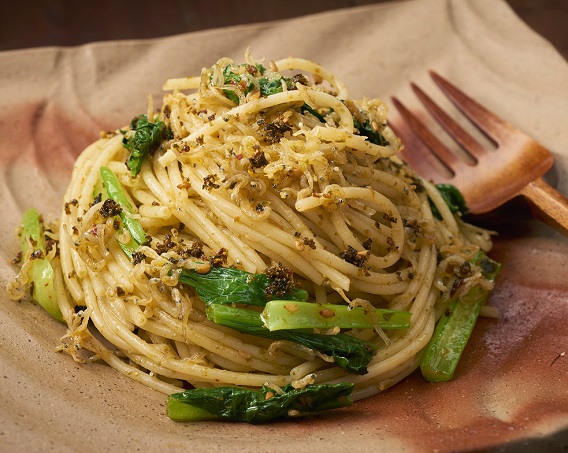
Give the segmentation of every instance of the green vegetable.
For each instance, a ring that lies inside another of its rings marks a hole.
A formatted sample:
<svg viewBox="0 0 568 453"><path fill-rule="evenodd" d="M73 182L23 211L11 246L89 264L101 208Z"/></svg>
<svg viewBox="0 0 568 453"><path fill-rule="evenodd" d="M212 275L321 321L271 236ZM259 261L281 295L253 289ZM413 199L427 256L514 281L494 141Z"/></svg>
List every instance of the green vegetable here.
<svg viewBox="0 0 568 453"><path fill-rule="evenodd" d="M295 342L333 357L337 365L357 374L367 373L367 366L374 353L374 345L345 334L329 335L314 334L310 331L290 330L282 330L271 332L265 327L258 311L228 306L232 304L243 304L264 307L269 300L275 297L282 299L302 302L308 299L307 291L292 288L283 293L273 289L276 279L271 279L265 274L254 274L232 268L213 267L208 273L200 274L193 270L183 269L178 280L195 288L198 295L208 306L207 311L209 319L218 324L230 327L241 332L273 339L280 339Z"/></svg>
<svg viewBox="0 0 568 453"><path fill-rule="evenodd" d="M63 317L57 302L57 296L54 285L55 277L53 268L50 262L46 259L37 259L34 262L30 271L30 281L33 282L33 287L32 296L52 317L59 321L63 322Z"/></svg>
<svg viewBox="0 0 568 453"><path fill-rule="evenodd" d="M131 235L131 241L127 244L119 242L121 247L130 258L139 245L146 243L147 239L144 229L138 220L131 217L132 207L128 200L118 179L112 170L106 167L100 167L100 174L103 185L109 198L117 203L121 209L119 216L125 226Z"/></svg>
<svg viewBox="0 0 568 453"><path fill-rule="evenodd" d="M155 151L164 139L170 137L171 133L163 122L159 121L155 123L150 122L144 113L135 117L131 122L130 129L135 131L134 135L130 137L123 137L122 145L130 151L130 155L127 161L127 167L130 169L132 176L136 176L140 171L143 160L146 155Z"/></svg>
<svg viewBox="0 0 568 453"><path fill-rule="evenodd" d="M423 377L430 382L442 382L450 380L453 376L459 360L472 332L480 311L488 296L488 291L476 285L466 293L462 298L452 301L445 313L437 323L434 333L424 352L420 366ZM500 270L500 264L488 258L483 253L479 253L472 263L479 265L485 278L490 281L494 281Z"/></svg>
<svg viewBox="0 0 568 453"><path fill-rule="evenodd" d="M459 212L463 214L467 213L468 210L466 202L463 196L459 190L454 186L450 184L436 184L437 189L448 206L451 212L455 213ZM430 205L433 213L436 218L441 219L441 215L435 205L430 201Z"/></svg>
<svg viewBox="0 0 568 453"><path fill-rule="evenodd" d="M35 208L31 208L24 212L21 222L22 230L20 240L20 246L23 254L27 252L31 245L35 250L39 250L44 254L46 250L46 243L41 220L38 212Z"/></svg>
<svg viewBox="0 0 568 453"><path fill-rule="evenodd" d="M217 324L222 325L247 334L265 337L271 333L265 327L259 312L251 309L226 305L211 304L207 307L206 312L208 319Z"/></svg>
<svg viewBox="0 0 568 453"><path fill-rule="evenodd" d="M260 75L264 75L265 71L266 73L266 69L262 64L258 63L255 63L255 66L260 74Z"/></svg>
<svg viewBox="0 0 568 453"><path fill-rule="evenodd" d="M234 85L236 89L241 90L245 96L255 87L254 76L248 72L240 74L234 73L232 65L227 65L223 70L224 85ZM260 77L257 81L261 95L266 97L283 91L282 84L283 80L291 88L291 79L282 76L278 77ZM230 89L226 89L222 91L226 97L238 105L239 103L239 97L235 90ZM267 69L257 63L256 68L262 76Z"/></svg>
<svg viewBox="0 0 568 453"><path fill-rule="evenodd" d="M389 145L389 142L379 132L375 131L369 121L365 121L364 123L360 123L357 119L353 118L354 126L358 131L360 135L367 137L370 142L377 145L384 146Z"/></svg>
<svg viewBox="0 0 568 453"><path fill-rule="evenodd" d="M300 108L301 112L308 112L310 113L323 123L325 123L325 119L324 116L319 113L319 112L308 105L307 104L303 104Z"/></svg>
<svg viewBox="0 0 568 453"><path fill-rule="evenodd" d="M37 303L41 306L53 317L59 321L63 322L63 317L57 302L57 296L54 285L55 278L53 268L49 260L43 258L46 253L46 243L44 235L43 226L39 214L35 209L31 208L24 213L22 220L21 249L24 254L29 251L30 246L33 248L31 269L29 271L29 278L32 285L32 296Z"/></svg>
<svg viewBox="0 0 568 453"><path fill-rule="evenodd" d="M230 84L234 85L237 90L237 87L241 87L245 96L251 91L254 86L253 82L245 74L241 75L234 73L231 69L231 65L227 65L223 70L224 84ZM239 103L239 97L235 91L230 89L226 89L222 91L226 97L238 105Z"/></svg>
<svg viewBox="0 0 568 453"><path fill-rule="evenodd" d="M283 77L269 79L265 77L260 79L259 80L259 84L261 95L265 97L274 94L278 93L283 92L282 81L289 83L290 79Z"/></svg>
<svg viewBox="0 0 568 453"><path fill-rule="evenodd" d="M267 301L275 297L282 299L306 301L308 296L306 291L293 288L288 289L284 294L277 287L272 297L270 292L275 282L265 274L255 274L232 268L214 267L208 272L202 275L193 270L183 269L178 281L195 288L199 297L207 304L227 304L238 303L251 305L264 306Z"/></svg>
<svg viewBox="0 0 568 453"><path fill-rule="evenodd" d="M354 374L367 374L367 366L374 354L375 345L343 333L332 335L315 334L310 330L287 330L269 331L264 325L259 312L253 310L225 305L217 305L213 304L207 307L207 315L209 319L218 324L235 329L240 332L277 340L285 340L297 343L332 357L337 365Z"/></svg>
<svg viewBox="0 0 568 453"><path fill-rule="evenodd" d="M351 393L354 385L350 383L339 383L337 384L320 384L308 385L301 389L294 389L290 384L283 388L281 395L266 386L257 391L233 387L205 388L199 388L169 395L167 399L167 416L175 421L230 420L251 423L265 423L279 418L304 416L316 414L326 410L334 409L348 406L352 404Z"/></svg>
<svg viewBox="0 0 568 453"><path fill-rule="evenodd" d="M347 305L325 304L320 304L308 302L304 302L273 300L267 303L261 317L270 331L285 329L303 329L308 328L327 329L335 327L364 329L373 327L371 320L362 307L351 308ZM411 313L397 310L375 309L379 321L380 327L384 329L404 329L409 327Z"/></svg>

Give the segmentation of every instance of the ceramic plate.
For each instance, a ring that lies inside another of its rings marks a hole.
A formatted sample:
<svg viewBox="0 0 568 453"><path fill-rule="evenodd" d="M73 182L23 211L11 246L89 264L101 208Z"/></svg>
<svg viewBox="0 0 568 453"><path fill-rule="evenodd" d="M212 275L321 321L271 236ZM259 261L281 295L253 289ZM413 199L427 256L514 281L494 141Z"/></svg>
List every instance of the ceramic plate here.
<svg viewBox="0 0 568 453"><path fill-rule="evenodd" d="M492 256L504 266L490 303L499 309L500 319L480 319L453 381L443 384L428 384L416 373L382 394L320 417L255 426L232 423L177 424L165 417L165 397L118 374L102 363L80 364L53 349L66 330L28 299L17 303L0 294L0 451L183 451L194 450L275 451L466 451L491 448L501 451L566 446L568 422L568 328L568 240L533 221L522 219L500 225ZM162 83L167 78L195 74L224 55L240 61L248 45L257 58L277 59L290 54L319 61L345 81L354 97L395 95L417 108L407 84L412 80L434 89L426 74L430 67L444 74L495 111L540 140L558 158L552 177L565 194L568 186L566 108L568 104L568 66L550 45L528 30L504 4L490 0L466 1L417 0L333 12L287 21L181 35L153 41L95 43L76 48L48 48L0 53L0 244L2 289L15 273L10 261L18 252L14 232L22 212L33 205L48 218L56 218L76 155L102 131L120 127L145 109L148 92L159 102Z"/></svg>

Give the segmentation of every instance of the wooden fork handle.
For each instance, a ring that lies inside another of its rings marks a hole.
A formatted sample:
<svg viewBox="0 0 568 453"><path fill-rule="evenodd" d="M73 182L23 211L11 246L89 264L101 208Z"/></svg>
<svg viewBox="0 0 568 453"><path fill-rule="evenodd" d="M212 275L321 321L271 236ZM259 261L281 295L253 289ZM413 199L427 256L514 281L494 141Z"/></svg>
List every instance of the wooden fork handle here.
<svg viewBox="0 0 568 453"><path fill-rule="evenodd" d="M555 229L568 238L568 199L563 195L549 185L541 178L537 178L522 189L520 193L528 201L534 216Z"/></svg>

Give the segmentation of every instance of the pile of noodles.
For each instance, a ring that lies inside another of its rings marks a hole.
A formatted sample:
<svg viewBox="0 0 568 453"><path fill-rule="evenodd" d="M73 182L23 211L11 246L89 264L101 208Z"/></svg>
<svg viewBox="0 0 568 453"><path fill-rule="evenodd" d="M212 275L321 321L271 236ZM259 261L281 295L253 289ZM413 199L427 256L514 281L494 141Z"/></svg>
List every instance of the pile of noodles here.
<svg viewBox="0 0 568 453"><path fill-rule="evenodd" d="M78 360L102 359L121 373L169 395L181 388L232 385L251 387L347 381L355 384L354 400L369 396L393 385L414 370L450 295L454 269L480 251L492 248L488 232L467 224L451 212L434 186L418 177L396 156L401 144L388 125L386 106L380 99L349 100L345 86L330 72L310 61L290 57L261 67L248 53L242 66L225 57L196 77L167 80L162 107L157 114L149 101L148 119L164 122L172 133L143 163L139 174L133 177L125 162L130 154L121 142L133 132L120 130L105 133L77 158L57 229L50 234L59 244L48 256L55 268L59 306L69 329L59 347ZM380 328L352 330L347 334L375 343L378 347L365 375L353 375L333 363L333 359L301 345L251 336L214 324L205 317L205 305L191 288L178 283L179 268L202 269L214 262L259 274L275 262L292 270L299 286L307 290L313 302L394 308L413 313L409 329L389 331ZM108 167L116 174L149 241L138 248L135 261L128 258L117 241L128 242L130 233L113 219L101 216L99 167ZM259 79L282 82L277 93L262 96ZM462 281L459 291L465 292L481 278L474 266L470 276ZM382 140L375 144L354 125L364 125ZM249 84L226 82L227 68ZM432 214L433 204L440 216Z"/></svg>

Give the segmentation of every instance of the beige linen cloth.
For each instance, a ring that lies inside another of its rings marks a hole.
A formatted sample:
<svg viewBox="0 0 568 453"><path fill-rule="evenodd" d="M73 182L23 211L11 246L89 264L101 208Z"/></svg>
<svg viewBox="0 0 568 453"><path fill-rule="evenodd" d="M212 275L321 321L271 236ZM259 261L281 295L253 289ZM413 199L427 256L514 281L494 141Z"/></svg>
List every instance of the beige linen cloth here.
<svg viewBox="0 0 568 453"><path fill-rule="evenodd" d="M14 230L24 209L33 205L50 218L56 218L75 156L103 130L125 126L135 114L146 111L148 93L159 103L164 79L196 74L225 55L240 62L248 46L255 57L271 61L290 55L315 60L337 74L349 86L351 97L380 97L388 101L395 94L410 106L418 106L408 84L414 80L429 91L437 91L426 72L434 68L495 112L543 143L558 159L552 177L560 191L568 196L568 65L552 46L522 23L504 2L493 0L408 0L325 13L281 22L232 27L140 42L95 43L75 48L45 48L0 53L0 187L1 287L15 275L9 263L19 247L13 239ZM343 412L318 419L259 427L230 424L172 424L164 415L164 397L121 376L103 365L77 365L68 356L52 351L65 330L29 302L13 303L0 293L0 451L132 451L136 450L207 451L335 451L354 448L358 451L436 451L468 450L555 432L568 427L568 401L555 393L567 388L566 374L555 374L543 364L542 384L560 404L541 414L542 418L521 421L520 413L533 403L530 388L518 387L524 407L509 406L515 397L466 410L459 403L465 392L476 392L475 383L452 383L457 404L452 415L442 419L432 410L427 396L421 408L404 409L405 400L415 391L413 385L402 383L401 406L390 406L386 395L356 404L354 413ZM556 300L566 300L565 284Z"/></svg>

